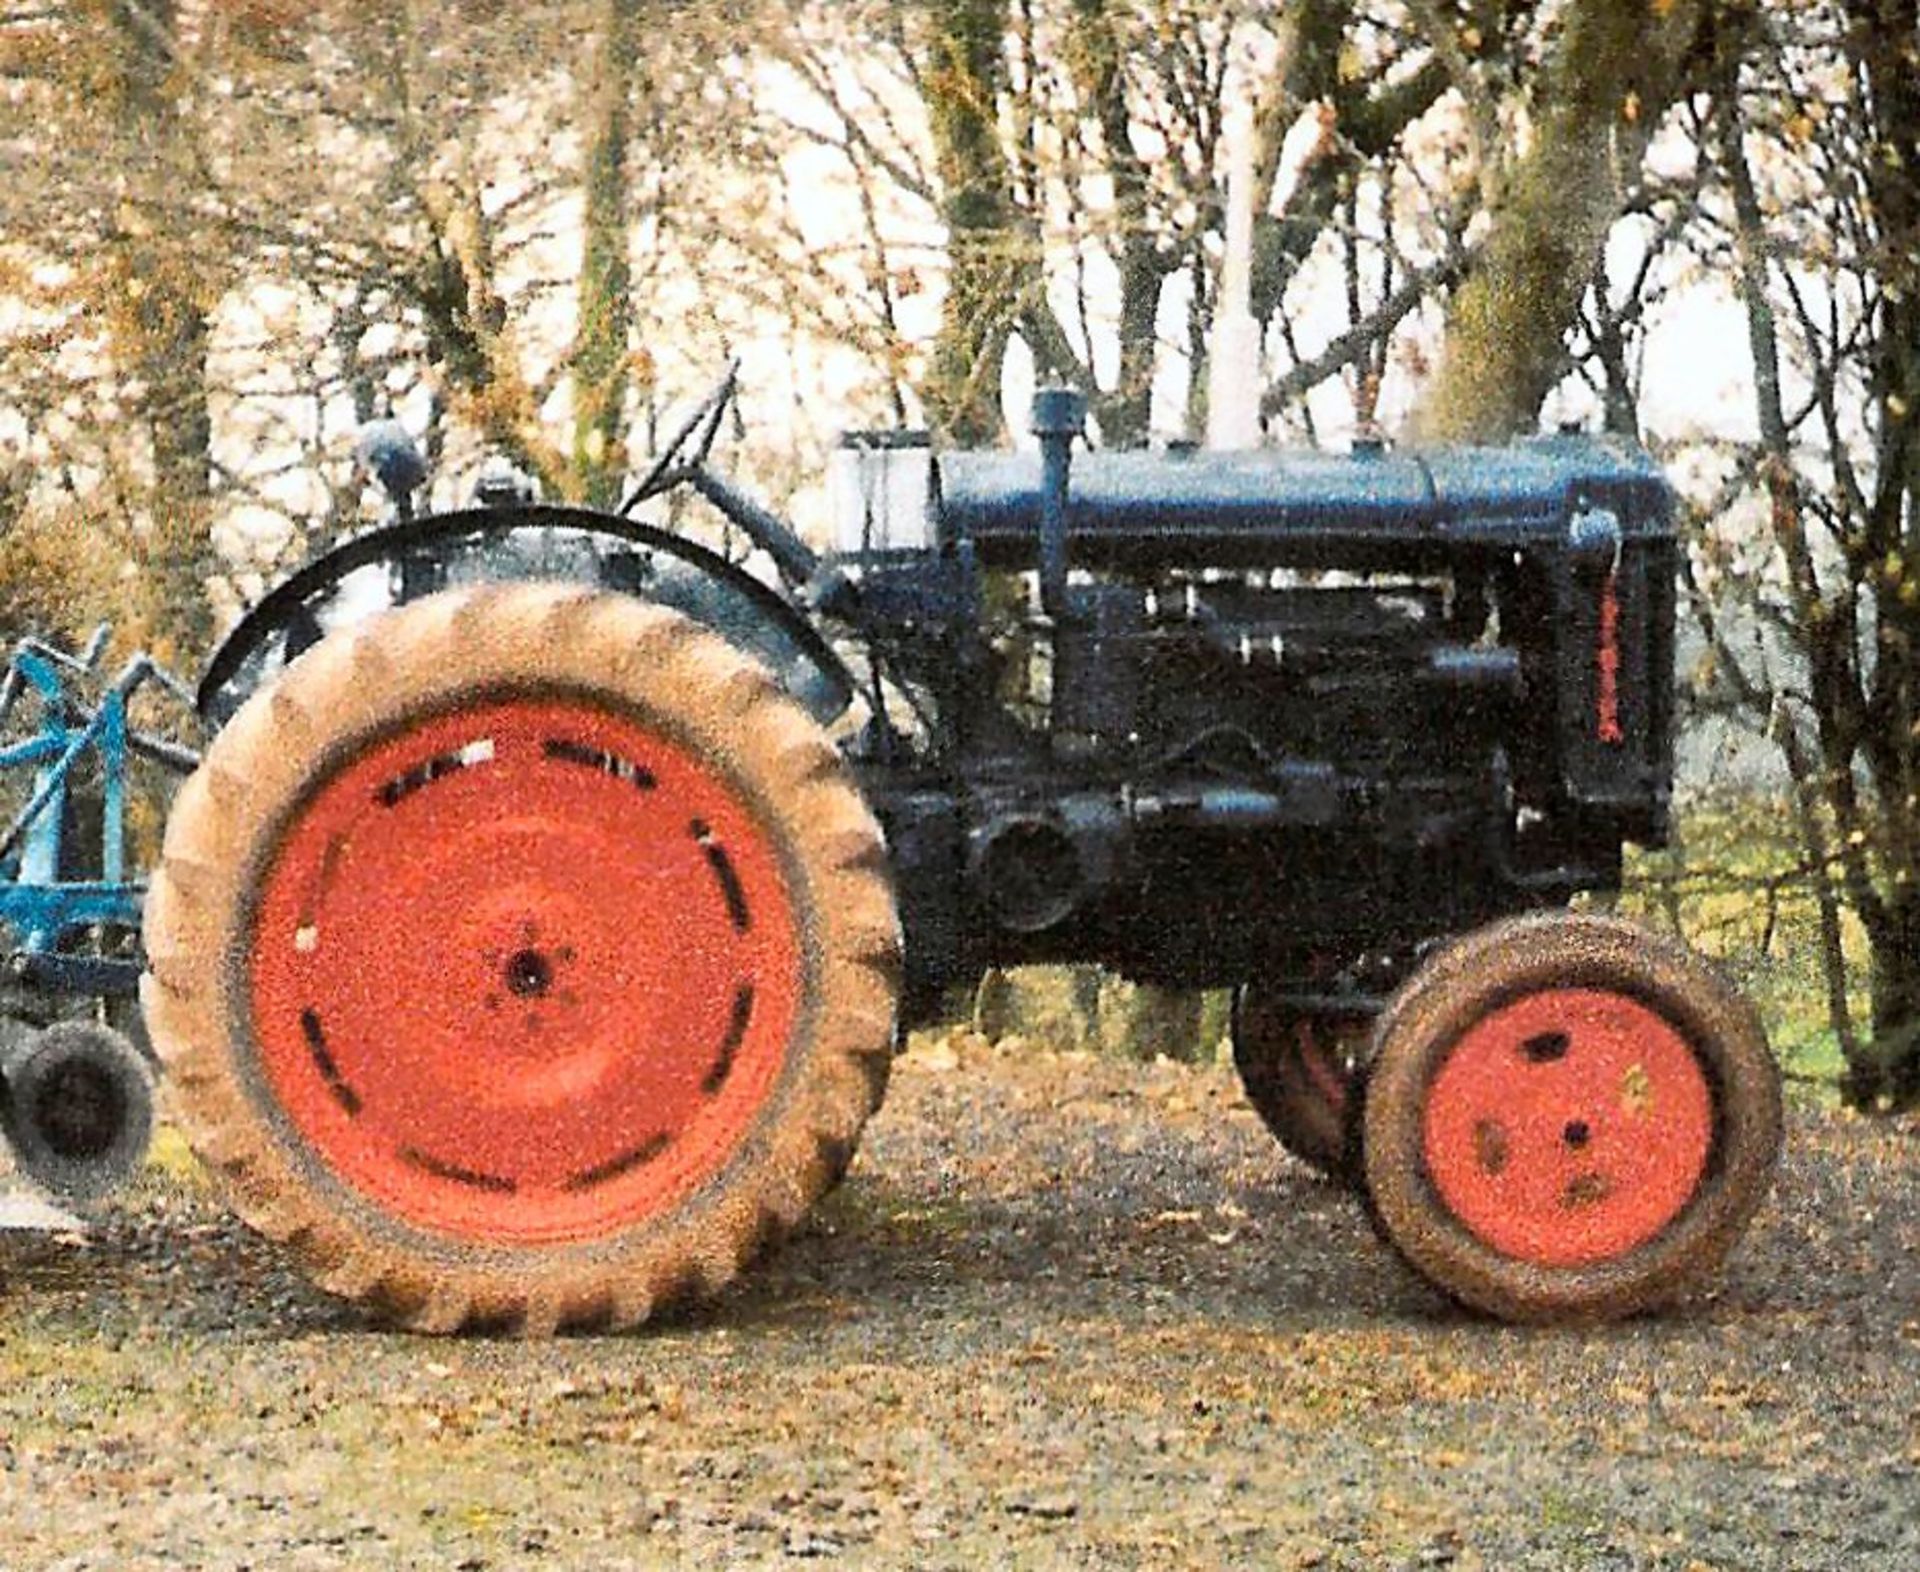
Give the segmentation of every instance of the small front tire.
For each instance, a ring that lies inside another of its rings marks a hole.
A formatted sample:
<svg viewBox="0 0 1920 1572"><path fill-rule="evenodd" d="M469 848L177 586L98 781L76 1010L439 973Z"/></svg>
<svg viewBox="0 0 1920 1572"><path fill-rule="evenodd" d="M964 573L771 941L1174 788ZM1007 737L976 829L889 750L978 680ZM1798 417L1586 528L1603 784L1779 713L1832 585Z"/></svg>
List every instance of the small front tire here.
<svg viewBox="0 0 1920 1572"><path fill-rule="evenodd" d="M1715 970L1682 946L1622 921L1551 912L1496 923L1446 948L1409 981L1379 1023L1359 1124L1366 1189L1377 1229L1415 1268L1454 1298L1499 1317L1520 1321L1590 1321L1630 1315L1668 1301L1715 1266L1742 1234L1765 1195L1781 1146L1780 1079L1755 1011Z"/></svg>
<svg viewBox="0 0 1920 1572"><path fill-rule="evenodd" d="M1255 984L1235 993L1231 1029L1234 1061L1248 1100L1282 1148L1326 1176L1347 1185L1358 1181L1348 1126L1359 1059L1368 1024L1364 1019L1335 1021L1289 1009Z"/></svg>

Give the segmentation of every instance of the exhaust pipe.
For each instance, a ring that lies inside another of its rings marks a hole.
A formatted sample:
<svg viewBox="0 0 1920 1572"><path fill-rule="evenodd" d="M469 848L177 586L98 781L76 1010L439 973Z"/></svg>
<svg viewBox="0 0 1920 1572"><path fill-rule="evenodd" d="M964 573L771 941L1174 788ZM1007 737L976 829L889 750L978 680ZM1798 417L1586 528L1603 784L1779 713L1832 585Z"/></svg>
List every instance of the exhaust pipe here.
<svg viewBox="0 0 1920 1572"><path fill-rule="evenodd" d="M1043 467L1038 562L1039 585L1043 612L1057 625L1068 617L1067 581L1069 568L1068 511L1072 443L1085 426L1088 406L1087 396L1071 388L1045 387L1034 393L1030 428L1040 439Z"/></svg>
<svg viewBox="0 0 1920 1572"><path fill-rule="evenodd" d="M153 1079L144 1057L126 1036L104 1025L78 1020L59 1022L24 1039L0 1068L0 1124L21 1169L29 1178L62 1200L89 1201L103 1196L127 1180L145 1160L153 1125Z"/></svg>

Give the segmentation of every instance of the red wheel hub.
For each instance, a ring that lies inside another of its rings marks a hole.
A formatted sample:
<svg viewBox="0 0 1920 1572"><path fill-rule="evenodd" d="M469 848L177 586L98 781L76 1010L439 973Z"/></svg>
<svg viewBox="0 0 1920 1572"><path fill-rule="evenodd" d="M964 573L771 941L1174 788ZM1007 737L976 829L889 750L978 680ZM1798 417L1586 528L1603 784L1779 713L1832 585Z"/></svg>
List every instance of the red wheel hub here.
<svg viewBox="0 0 1920 1572"><path fill-rule="evenodd" d="M579 701L493 702L427 721L358 755L325 781L290 826L264 878L249 960L254 1028L266 1081L302 1138L343 1181L415 1223L466 1238L521 1244L591 1238L663 1211L724 1165L749 1130L781 1071L804 983L801 943L778 847L728 779L664 734Z"/></svg>
<svg viewBox="0 0 1920 1572"><path fill-rule="evenodd" d="M1698 1057L1669 1022L1637 1000L1604 990L1558 989L1531 994L1490 1013L1460 1036L1432 1078L1424 1110L1423 1145L1428 1174L1448 1209L1479 1239L1507 1256L1551 1267L1585 1266L1622 1255L1655 1237L1683 1211L1703 1176L1713 1138L1713 1098Z"/></svg>

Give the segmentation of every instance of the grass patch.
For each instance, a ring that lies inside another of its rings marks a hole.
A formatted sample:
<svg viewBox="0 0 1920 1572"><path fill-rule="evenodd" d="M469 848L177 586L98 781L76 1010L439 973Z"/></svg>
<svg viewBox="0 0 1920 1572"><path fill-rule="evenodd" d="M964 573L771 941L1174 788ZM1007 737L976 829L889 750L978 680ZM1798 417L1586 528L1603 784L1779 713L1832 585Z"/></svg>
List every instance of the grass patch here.
<svg viewBox="0 0 1920 1572"><path fill-rule="evenodd" d="M1782 1069L1796 1080L1834 1088L1845 1067L1828 1012L1818 904L1804 867L1804 853L1784 805L1755 800L1701 802L1678 815L1672 845L1659 851L1629 850L1619 910L1674 933L1721 965L1757 1006ZM1864 1019L1869 954L1866 936L1856 918L1842 908L1842 940L1854 1019Z"/></svg>
<svg viewBox="0 0 1920 1572"><path fill-rule="evenodd" d="M156 1126L147 1157L147 1167L156 1175L173 1184L185 1183L197 1189L205 1183L204 1171L182 1132L170 1124L161 1123Z"/></svg>

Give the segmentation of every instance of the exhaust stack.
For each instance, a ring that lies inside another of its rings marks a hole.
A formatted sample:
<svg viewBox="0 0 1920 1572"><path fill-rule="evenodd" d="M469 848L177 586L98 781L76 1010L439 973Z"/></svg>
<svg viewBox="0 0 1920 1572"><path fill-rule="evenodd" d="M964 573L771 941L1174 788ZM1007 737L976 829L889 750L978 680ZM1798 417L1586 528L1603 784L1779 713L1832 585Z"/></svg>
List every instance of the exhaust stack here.
<svg viewBox="0 0 1920 1572"><path fill-rule="evenodd" d="M1043 612L1058 626L1066 617L1068 562L1067 512L1072 442L1084 429L1088 405L1086 396L1073 388L1053 387L1037 390L1032 404L1031 429L1040 440L1043 466L1039 549L1039 584Z"/></svg>

